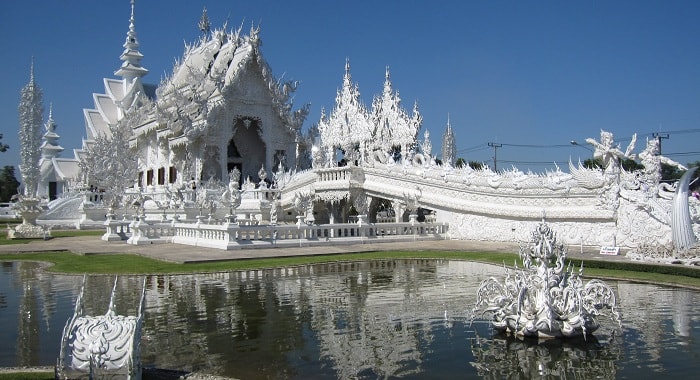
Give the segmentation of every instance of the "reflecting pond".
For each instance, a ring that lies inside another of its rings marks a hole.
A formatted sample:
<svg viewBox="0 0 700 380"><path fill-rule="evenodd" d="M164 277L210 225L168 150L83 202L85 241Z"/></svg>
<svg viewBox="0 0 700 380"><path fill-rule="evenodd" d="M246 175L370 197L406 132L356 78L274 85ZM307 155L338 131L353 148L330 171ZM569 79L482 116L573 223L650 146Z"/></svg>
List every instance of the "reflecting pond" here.
<svg viewBox="0 0 700 380"><path fill-rule="evenodd" d="M142 361L145 366L216 374L244 379L271 378L303 379L394 378L560 378L640 378L695 375L699 368L700 292L645 284L608 281L618 295L623 329L604 319L594 339L563 343L524 341L494 334L486 321L478 320L470 325L471 310L479 283L488 276L504 277L503 267L453 260L389 260L337 263L227 273L147 276L145 320L142 344ZM72 312L83 276L50 274L35 263L1 262L0 281L0 342L0 366L55 365L62 331ZM86 313L94 315L106 312L114 276L89 276L85 297ZM116 305L119 314L135 314L144 277L140 276L121 276L117 285Z"/></svg>

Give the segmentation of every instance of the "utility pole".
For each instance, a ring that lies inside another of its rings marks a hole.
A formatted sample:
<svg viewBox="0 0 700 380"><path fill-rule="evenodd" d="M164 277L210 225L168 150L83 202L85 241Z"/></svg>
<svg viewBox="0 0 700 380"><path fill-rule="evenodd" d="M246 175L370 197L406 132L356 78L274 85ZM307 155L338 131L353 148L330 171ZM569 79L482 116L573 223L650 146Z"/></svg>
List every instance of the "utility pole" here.
<svg viewBox="0 0 700 380"><path fill-rule="evenodd" d="M653 137L657 139L658 143L659 151L659 155L661 155L661 140L664 139L669 139L670 137L669 133L654 132L652 135Z"/></svg>
<svg viewBox="0 0 700 380"><path fill-rule="evenodd" d="M502 146L502 144L489 142L488 145L489 147L493 147L494 151L493 161L494 163L494 171L497 171L497 148L503 147Z"/></svg>

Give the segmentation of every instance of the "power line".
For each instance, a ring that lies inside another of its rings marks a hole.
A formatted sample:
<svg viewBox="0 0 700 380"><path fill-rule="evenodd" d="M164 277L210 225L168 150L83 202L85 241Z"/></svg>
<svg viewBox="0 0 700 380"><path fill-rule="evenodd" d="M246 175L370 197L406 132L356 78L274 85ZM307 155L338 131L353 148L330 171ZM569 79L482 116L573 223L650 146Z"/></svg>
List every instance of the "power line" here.
<svg viewBox="0 0 700 380"><path fill-rule="evenodd" d="M486 144L482 143L479 144L468 148L466 148L457 150L457 153L466 153L478 151L482 150L487 149L487 148Z"/></svg>
<svg viewBox="0 0 700 380"><path fill-rule="evenodd" d="M700 151L693 151L689 152L681 152L669 153L665 153L664 156L687 156L700 155Z"/></svg>
<svg viewBox="0 0 700 380"><path fill-rule="evenodd" d="M503 146L514 147L535 148L570 148L572 144L550 144L546 145L528 144L511 144L504 143L500 144Z"/></svg>
<svg viewBox="0 0 700 380"><path fill-rule="evenodd" d="M677 130L663 131L653 132L645 134L646 135L652 135L656 133L675 134L681 134L696 133L700 133L700 128L696 128L692 129L687 129Z"/></svg>
<svg viewBox="0 0 700 380"><path fill-rule="evenodd" d="M507 160L499 160L499 162L504 163L512 164L533 165L558 165L557 161L553 160L554 161L527 161Z"/></svg>

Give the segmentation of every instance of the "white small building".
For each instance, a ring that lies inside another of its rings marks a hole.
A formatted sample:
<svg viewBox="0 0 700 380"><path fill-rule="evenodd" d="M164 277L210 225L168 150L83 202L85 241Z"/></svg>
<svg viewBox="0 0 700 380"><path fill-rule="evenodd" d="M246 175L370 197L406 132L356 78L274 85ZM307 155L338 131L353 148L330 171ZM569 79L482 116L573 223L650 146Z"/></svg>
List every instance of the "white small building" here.
<svg viewBox="0 0 700 380"><path fill-rule="evenodd" d="M38 196L47 198L49 200L54 200L61 194L67 190L66 176L56 170L57 166L54 161L59 158L60 153L65 149L58 144L59 135L55 131L57 125L53 118L53 111L50 107L49 118L45 125L46 131L43 136L43 141L41 147L41 157L39 162L40 174L37 191Z"/></svg>

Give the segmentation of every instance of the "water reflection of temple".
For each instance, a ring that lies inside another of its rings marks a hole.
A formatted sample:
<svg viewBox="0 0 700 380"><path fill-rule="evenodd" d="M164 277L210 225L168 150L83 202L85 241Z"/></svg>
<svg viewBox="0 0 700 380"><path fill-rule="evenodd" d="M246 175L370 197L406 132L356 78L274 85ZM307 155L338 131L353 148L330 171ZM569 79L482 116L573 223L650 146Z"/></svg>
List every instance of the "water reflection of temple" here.
<svg viewBox="0 0 700 380"><path fill-rule="evenodd" d="M680 289L662 288L652 284L642 284L623 282L619 282L617 286L618 298L623 315L623 325L625 329L635 334L635 341L644 342L644 354L648 356L650 362L661 363L662 352L668 333L661 321L671 320L675 334L686 339L691 339L691 316L698 303L697 293L689 290ZM661 365L657 364L653 369L660 372L665 370ZM638 345L643 343L633 343Z"/></svg>
<svg viewBox="0 0 700 380"><path fill-rule="evenodd" d="M351 377L359 373L372 377L400 376L425 371L427 350L433 340L437 340L436 331L456 321L467 320L479 282L487 276L502 274L502 268L457 261L399 260L391 261L352 262L223 273L147 277L146 316L143 333L142 357L146 365L185 370L197 370L233 374L238 378L299 376L300 366L319 365L337 377ZM3 320L4 325L18 327L8 329L0 338L17 340L15 365L49 365L54 362L59 339L45 336L47 330L59 336L80 287L80 276L57 275L37 270L36 265L12 263L5 266L0 279L11 278L11 285L0 288L5 310L16 310L12 320ZM681 340L692 341L691 326L698 324L697 292L620 282L616 287L625 331L625 350L634 350L639 360L649 360L642 367L661 370L669 358L665 346L671 324ZM85 296L87 313L104 312L114 276L89 276ZM139 301L142 277L126 275L117 284L117 308L121 314L133 314ZM240 363L266 363L257 369Z"/></svg>
<svg viewBox="0 0 700 380"><path fill-rule="evenodd" d="M478 336L472 340L472 350L474 354L475 360L472 364L479 375L485 379L553 379L580 378L612 379L616 377L616 363L620 357L620 343L615 341L606 346L601 346L594 337L590 337L586 340L582 339L568 340L554 339L539 342L535 339L527 339L523 340L512 336L499 335L495 337L483 338Z"/></svg>

